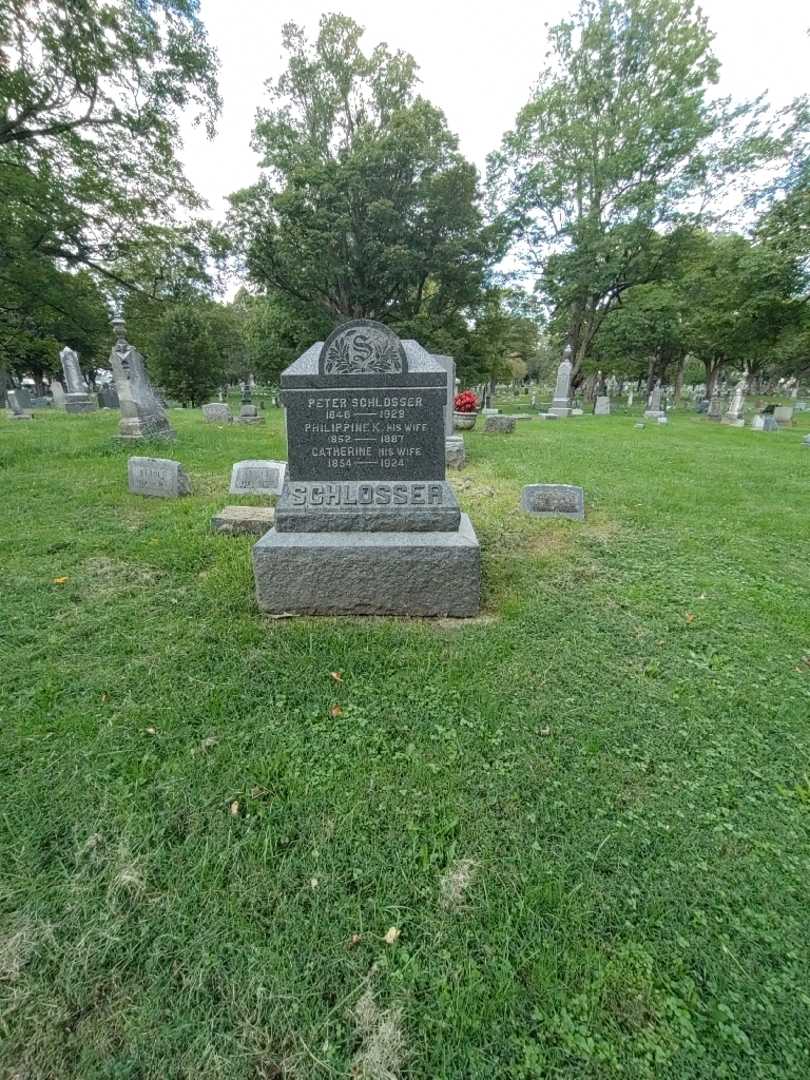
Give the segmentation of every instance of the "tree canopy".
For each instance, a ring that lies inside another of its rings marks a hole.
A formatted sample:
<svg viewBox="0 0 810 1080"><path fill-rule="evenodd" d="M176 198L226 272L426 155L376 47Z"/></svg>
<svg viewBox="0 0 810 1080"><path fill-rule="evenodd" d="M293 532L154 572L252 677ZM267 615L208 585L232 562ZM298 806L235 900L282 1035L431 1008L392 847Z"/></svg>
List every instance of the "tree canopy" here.
<svg viewBox="0 0 810 1080"><path fill-rule="evenodd" d="M530 269L538 275L559 335L574 348L576 374L604 320L626 289L655 278L658 234L672 224L711 173L711 140L724 118L720 107L710 101L707 92L717 78L718 64L711 50L711 35L705 19L690 0L582 0L572 17L551 28L549 60L528 103L489 161L490 201Z"/></svg>
<svg viewBox="0 0 810 1080"><path fill-rule="evenodd" d="M200 19L198 0L37 0L8 0L0 11L0 349L18 353L32 336L41 338L55 319L63 319L62 336L68 341L91 331L84 306L73 304L75 271L84 269L112 287L139 285L131 272L133 253L151 246L166 252L174 248L176 213L200 207L199 200L184 177L178 156L181 114L190 114L211 131L220 106L216 80L216 58Z"/></svg>
<svg viewBox="0 0 810 1080"><path fill-rule="evenodd" d="M464 160L440 110L417 94L416 63L410 55L379 45L366 55L359 46L362 28L344 15L322 16L316 41L310 43L299 26L287 23L282 36L288 67L279 80L267 84L269 104L260 110L253 138L265 171L259 183L232 196L231 226L248 274L257 287L278 298L308 326L319 319L326 330L342 319L361 317L384 320L406 336L417 333L428 347L440 347L443 329L465 326L460 314L482 299L486 267L496 252L479 207L476 169Z"/></svg>

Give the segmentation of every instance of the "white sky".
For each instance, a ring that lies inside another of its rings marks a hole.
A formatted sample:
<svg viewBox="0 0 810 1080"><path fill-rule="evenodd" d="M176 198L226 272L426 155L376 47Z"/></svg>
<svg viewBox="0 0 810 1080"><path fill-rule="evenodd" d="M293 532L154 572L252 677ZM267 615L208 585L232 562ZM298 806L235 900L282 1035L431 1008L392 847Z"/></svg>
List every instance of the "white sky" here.
<svg viewBox="0 0 810 1080"><path fill-rule="evenodd" d="M412 53L419 65L423 94L445 112L450 129L459 136L461 152L483 172L486 154L496 147L527 99L546 55L546 23L556 23L574 8L576 0L403 0L320 0L202 0L202 16L221 59L220 85L224 106L215 140L209 142L201 130L187 129L182 155L189 178L210 205L212 215L221 219L226 209L225 197L258 178L257 158L248 146L257 106L264 101L263 81L282 72L281 27L289 19L306 27L309 37L314 37L321 12L339 10L367 28L363 43L366 52L380 41ZM810 90L810 4L805 0L704 0L702 7L715 34L714 50L722 64L718 92L747 100L765 91L776 108Z"/></svg>

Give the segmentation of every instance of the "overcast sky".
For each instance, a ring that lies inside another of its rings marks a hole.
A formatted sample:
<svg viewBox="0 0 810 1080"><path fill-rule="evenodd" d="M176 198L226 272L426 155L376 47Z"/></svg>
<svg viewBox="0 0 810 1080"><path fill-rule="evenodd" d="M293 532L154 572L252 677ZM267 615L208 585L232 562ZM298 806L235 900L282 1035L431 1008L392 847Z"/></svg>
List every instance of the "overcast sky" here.
<svg viewBox="0 0 810 1080"><path fill-rule="evenodd" d="M573 9L575 0L404 0L337 0L333 3L308 0L202 0L202 15L221 60L220 85L224 103L216 140L208 141L200 130L187 131L182 155L190 178L218 218L225 213L225 196L257 179L257 160L249 145L256 107L264 100L263 81L283 71L280 37L281 27L289 19L305 26L313 37L322 11L340 10L367 28L363 43L366 51L381 41L410 52L419 64L423 94L445 112L450 127L459 137L461 151L483 171L486 154L496 146L527 99L547 53L545 23L556 23ZM714 51L722 63L719 91L741 100L766 91L777 108L810 89L810 4L805 0L706 0L702 5L715 36Z"/></svg>

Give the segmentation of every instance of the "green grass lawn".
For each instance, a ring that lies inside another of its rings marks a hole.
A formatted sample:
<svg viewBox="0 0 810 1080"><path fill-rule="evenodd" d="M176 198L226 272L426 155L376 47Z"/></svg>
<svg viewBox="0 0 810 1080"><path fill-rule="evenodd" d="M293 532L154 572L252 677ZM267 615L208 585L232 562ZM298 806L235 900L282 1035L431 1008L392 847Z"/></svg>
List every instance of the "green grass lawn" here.
<svg viewBox="0 0 810 1080"><path fill-rule="evenodd" d="M241 458L285 456L280 411L271 411L267 428L213 428L197 412L174 410L178 441L169 451L189 472L195 494L180 501L148 500L126 492L126 449L114 442L118 414L39 414L33 424L0 420L2 596L0 690L0 1076L16 1080L269 1080L330 1077L477 1078L808 1078L810 1061L810 454L800 443L810 424L772 434L725 428L688 413L638 431L629 416L519 422L514 436L466 434L470 465L453 479L483 543L484 607L479 620L267 619L254 607L249 539L213 536L208 519L226 502L230 465ZM586 489L587 523L538 521L517 511L521 485L541 481L579 483Z"/></svg>

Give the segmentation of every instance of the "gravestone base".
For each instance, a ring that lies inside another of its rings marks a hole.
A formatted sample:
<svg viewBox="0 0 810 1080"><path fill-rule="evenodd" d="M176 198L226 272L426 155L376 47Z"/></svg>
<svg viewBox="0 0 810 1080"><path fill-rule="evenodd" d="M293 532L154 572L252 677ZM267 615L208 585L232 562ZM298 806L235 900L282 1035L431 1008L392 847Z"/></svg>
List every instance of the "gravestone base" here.
<svg viewBox="0 0 810 1080"><path fill-rule="evenodd" d="M98 407L97 401L90 394L76 393L67 393L64 398L64 408L67 413L87 413L97 411Z"/></svg>
<svg viewBox="0 0 810 1080"><path fill-rule="evenodd" d="M9 420L33 420L33 415L29 412L14 413L14 412L8 409L6 415Z"/></svg>
<svg viewBox="0 0 810 1080"><path fill-rule="evenodd" d="M243 424L256 425L265 424L266 421L264 416L241 415L234 418L234 422L238 424Z"/></svg>
<svg viewBox="0 0 810 1080"><path fill-rule="evenodd" d="M252 534L258 536L262 536L273 526L275 513L274 508L252 506L237 505L224 507L211 520L211 527L214 532L227 535L235 535Z"/></svg>
<svg viewBox="0 0 810 1080"><path fill-rule="evenodd" d="M548 412L547 416L551 417L564 418L571 415L571 408L567 406L552 405Z"/></svg>
<svg viewBox="0 0 810 1080"><path fill-rule="evenodd" d="M744 418L733 416L735 415L727 415L722 418L721 423L726 426L743 427L745 426L745 422Z"/></svg>
<svg viewBox="0 0 810 1080"><path fill-rule="evenodd" d="M645 410L643 414L645 418L658 420L662 417L666 417L666 413L661 410Z"/></svg>
<svg viewBox="0 0 810 1080"><path fill-rule="evenodd" d="M119 425L118 439L127 442L132 442L150 439L171 441L176 439L176 433L171 427L166 419L155 417L146 418L134 417L121 418Z"/></svg>
<svg viewBox="0 0 810 1080"><path fill-rule="evenodd" d="M440 616L471 617L478 614L480 602L480 547L469 516L462 514L458 530L447 532L279 532L273 528L253 547L253 562L258 608L272 614Z"/></svg>

